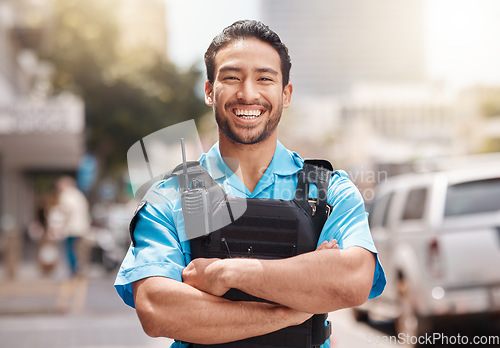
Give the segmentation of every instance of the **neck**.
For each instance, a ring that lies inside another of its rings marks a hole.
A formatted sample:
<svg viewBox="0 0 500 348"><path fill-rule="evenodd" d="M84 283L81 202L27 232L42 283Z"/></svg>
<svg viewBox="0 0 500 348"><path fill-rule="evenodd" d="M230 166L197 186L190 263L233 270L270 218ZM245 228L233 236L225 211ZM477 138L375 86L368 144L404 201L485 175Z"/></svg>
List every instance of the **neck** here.
<svg viewBox="0 0 500 348"><path fill-rule="evenodd" d="M219 146L220 152L223 158L229 158L234 161L226 161L226 163L245 185L250 192L253 192L259 181L269 165L274 155L277 144L277 135L276 132L264 140L256 144L249 145L236 143L219 133Z"/></svg>

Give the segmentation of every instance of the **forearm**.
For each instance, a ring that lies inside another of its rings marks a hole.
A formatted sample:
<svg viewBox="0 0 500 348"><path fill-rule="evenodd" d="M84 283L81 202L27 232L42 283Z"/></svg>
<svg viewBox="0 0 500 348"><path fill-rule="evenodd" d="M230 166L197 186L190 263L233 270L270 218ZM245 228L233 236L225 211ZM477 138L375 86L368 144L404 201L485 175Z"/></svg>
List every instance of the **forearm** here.
<svg viewBox="0 0 500 348"><path fill-rule="evenodd" d="M198 290L188 285L171 279L160 277L150 277L134 283L134 299L138 315L145 331L148 335L168 337L187 342L206 344L214 344L228 342L269 333L291 325L295 325L307 319L309 315L278 305L250 302L234 302L217 297Z"/></svg>
<svg viewBox="0 0 500 348"><path fill-rule="evenodd" d="M372 283L375 265L375 258L373 254L362 248L355 247L345 250L319 250L294 257L280 260L236 259L221 260L222 265L221 280L228 288L236 288L248 293L298 310L314 313L323 313L362 304L368 297Z"/></svg>

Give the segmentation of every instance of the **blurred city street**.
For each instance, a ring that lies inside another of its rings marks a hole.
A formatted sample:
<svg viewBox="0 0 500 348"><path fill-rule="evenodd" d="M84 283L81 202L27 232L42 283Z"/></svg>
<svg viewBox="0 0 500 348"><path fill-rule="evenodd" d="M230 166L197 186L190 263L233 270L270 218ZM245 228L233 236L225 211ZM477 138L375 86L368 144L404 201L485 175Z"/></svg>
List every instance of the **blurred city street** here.
<svg viewBox="0 0 500 348"><path fill-rule="evenodd" d="M83 347L87 348L148 347L152 348L169 347L173 340L160 338L154 339L149 337L143 332L134 310L125 305L117 295L113 287L114 274L105 272L98 266L94 264L89 278L86 304L80 313L58 313L56 305L60 282L39 277L34 264L27 263L23 266L20 279L14 282L3 282L0 291L0 348L20 347L43 348L58 348ZM348 309L329 314L333 325L333 348L354 348L371 347L370 338L390 334L390 324L383 324L373 327L363 323L357 323ZM380 343L377 347L384 348L392 345ZM65 272L59 270L60 275Z"/></svg>
<svg viewBox="0 0 500 348"><path fill-rule="evenodd" d="M143 347L148 348L169 347L173 340L161 338L151 338L145 335L136 316L135 311L123 304L113 288L114 274L107 273L97 266L93 267L89 279L87 300L84 309L78 313L58 313L55 306L58 288L58 282L34 276L36 271L34 264L24 264L22 279L12 283L2 281L0 289L0 348L28 347L33 348L69 348L73 347L86 348L116 348L120 347L135 348ZM397 337L393 327L389 322L360 323L355 321L350 309L330 313L329 319L332 323L332 348L362 348L375 347L380 348L395 347L410 347L409 345L388 341ZM452 336L469 334L471 340L474 335L495 335L495 327L487 328L482 321L478 321L467 329L467 325L442 327L440 334ZM429 347L445 347L448 345L434 344ZM500 345L484 345L491 347L500 347Z"/></svg>
<svg viewBox="0 0 500 348"><path fill-rule="evenodd" d="M33 264L25 264L20 278L14 282L1 281L0 292L0 347L5 348L22 347L47 348L92 347L96 348L113 347L169 347L173 340L166 339L154 339L149 337L143 332L134 310L123 304L113 288L114 274L105 272L98 266L93 267L89 278L86 305L79 313L58 313L56 305L60 282L50 279L44 279L36 276L36 270Z"/></svg>
<svg viewBox="0 0 500 348"><path fill-rule="evenodd" d="M218 118L214 118L215 105L206 105L204 55L213 37L229 24L246 17L262 21L280 36L292 58L293 99L280 121L279 141L303 158L327 159L336 169L345 171L364 199L370 230L387 282L383 294L359 307L330 313L333 332L331 348L418 347L410 338L434 337L424 342L429 347L468 346L500 347L500 274L494 265L500 263L500 42L500 0L310 0L185 1L167 0L74 0L70 1L0 0L0 348L66 348L169 347L174 340L146 336L134 310L123 303L112 286L131 239L130 223L145 188L177 166L183 157L179 147L185 125L190 124L193 136L184 136L187 161L197 161L219 138Z"/></svg>

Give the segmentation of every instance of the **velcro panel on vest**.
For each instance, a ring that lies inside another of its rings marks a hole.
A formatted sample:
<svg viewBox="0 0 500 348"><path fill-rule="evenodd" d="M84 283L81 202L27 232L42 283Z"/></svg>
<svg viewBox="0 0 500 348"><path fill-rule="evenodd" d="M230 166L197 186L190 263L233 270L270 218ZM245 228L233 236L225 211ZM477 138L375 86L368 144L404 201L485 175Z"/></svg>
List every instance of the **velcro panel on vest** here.
<svg viewBox="0 0 500 348"><path fill-rule="evenodd" d="M248 199L226 196L231 206L236 207L240 204L246 204L246 210L244 214L232 223L212 233L208 236L191 240L191 258L208 257L226 258L231 257L252 257L264 259L276 259L289 257L315 250L318 236L314 234L311 218L293 201L266 199ZM219 212L225 212L224 203L214 208L213 220L217 222Z"/></svg>

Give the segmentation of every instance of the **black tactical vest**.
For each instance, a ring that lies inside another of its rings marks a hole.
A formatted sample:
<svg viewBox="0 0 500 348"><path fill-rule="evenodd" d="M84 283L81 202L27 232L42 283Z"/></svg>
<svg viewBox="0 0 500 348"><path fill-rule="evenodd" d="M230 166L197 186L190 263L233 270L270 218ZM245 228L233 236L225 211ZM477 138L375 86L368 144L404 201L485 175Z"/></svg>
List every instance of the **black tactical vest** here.
<svg viewBox="0 0 500 348"><path fill-rule="evenodd" d="M277 199L239 198L227 195L224 191L197 162L189 162L186 169L179 166L166 177L177 176L182 190L182 204L187 236L191 241L191 258L210 258L250 257L264 259L278 259L290 257L315 250L323 226L330 213L331 208L327 202L328 185L333 169L329 162L322 160L306 160L303 168L298 174L298 181L294 199L290 201ZM215 347L238 348L311 348L321 346L331 334L331 327L326 314L316 314L301 325L292 326L264 335L228 343L213 345L189 344L193 348ZM266 301L235 289L230 289L223 297L230 300L247 301ZM309 199L309 188L311 184L317 185L318 199ZM232 212L244 210L244 214L234 219ZM131 236L134 243L133 232L136 222L133 218L131 225Z"/></svg>
<svg viewBox="0 0 500 348"><path fill-rule="evenodd" d="M328 185L332 171L331 165L325 161L306 161L303 170L299 172L295 198L291 201L275 199L245 199L226 196L223 200L219 200L213 209L211 217L214 225L220 225L217 220L225 220L227 211L238 210L239 203L247 206L244 214L227 225L208 234L191 240L191 255L193 259L199 257L208 258L249 257L265 259L277 259L290 257L315 250L323 226L329 214L330 208L326 201ZM312 317L301 325L288 327L272 333L239 341L224 344L210 345L191 344L192 348L211 347L243 348L308 347L319 347L331 334L330 324L326 322L327 314L319 314ZM230 289L223 297L230 300L265 301L236 289ZM310 183L318 187L318 200L308 200Z"/></svg>

